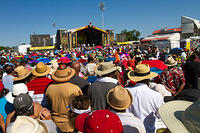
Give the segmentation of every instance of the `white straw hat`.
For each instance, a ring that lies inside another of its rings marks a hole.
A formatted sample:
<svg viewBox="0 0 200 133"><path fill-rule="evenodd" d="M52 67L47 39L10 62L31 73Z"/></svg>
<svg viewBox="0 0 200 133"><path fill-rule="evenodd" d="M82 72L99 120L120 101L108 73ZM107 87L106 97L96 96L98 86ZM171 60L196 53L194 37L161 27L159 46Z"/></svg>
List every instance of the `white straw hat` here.
<svg viewBox="0 0 200 133"><path fill-rule="evenodd" d="M200 99L197 100L197 101L193 103L194 102L185 101L181 100L177 100L169 102L163 105L159 108L159 113L161 117L161 118L165 124L172 133L199 133L200 131Z"/></svg>
<svg viewBox="0 0 200 133"><path fill-rule="evenodd" d="M6 133L48 133L48 130L46 126L42 121L34 119L30 117L26 116L18 116L13 124L14 125L8 126L8 127L6 131L8 132Z"/></svg>

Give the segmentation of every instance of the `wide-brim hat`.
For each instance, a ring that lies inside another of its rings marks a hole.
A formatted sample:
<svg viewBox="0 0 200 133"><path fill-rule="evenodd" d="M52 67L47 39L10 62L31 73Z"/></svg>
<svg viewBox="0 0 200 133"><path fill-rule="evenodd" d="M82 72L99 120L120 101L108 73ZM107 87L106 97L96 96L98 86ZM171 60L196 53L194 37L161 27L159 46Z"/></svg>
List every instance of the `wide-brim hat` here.
<svg viewBox="0 0 200 133"><path fill-rule="evenodd" d="M114 71L118 70L121 68L119 67L114 65L113 62L105 62L103 63L102 63L95 68L95 73L100 76L108 74L113 72Z"/></svg>
<svg viewBox="0 0 200 133"><path fill-rule="evenodd" d="M176 62L172 56L168 57L165 61L165 65L170 67L171 66L176 66L177 64L177 60Z"/></svg>
<svg viewBox="0 0 200 133"><path fill-rule="evenodd" d="M154 72L152 72L151 73L150 68L148 64L140 64L136 66L135 71L129 71L128 74L128 78L133 81L136 82L141 81L146 79L150 79L155 77L159 75L158 74Z"/></svg>
<svg viewBox="0 0 200 133"><path fill-rule="evenodd" d="M65 82L70 80L75 74L75 70L73 68L67 67L64 69L59 69L59 68L54 72L52 74L52 79L56 81L57 82Z"/></svg>
<svg viewBox="0 0 200 133"><path fill-rule="evenodd" d="M13 78L14 81L17 81L22 80L28 77L31 73L32 72L22 66L20 66L16 68L15 71L16 73L17 71L17 77Z"/></svg>
<svg viewBox="0 0 200 133"><path fill-rule="evenodd" d="M133 100L131 93L126 89L120 86L116 86L115 88L110 89L107 95L107 101L109 105L113 108L117 110L124 110L131 106L132 102L132 98Z"/></svg>
<svg viewBox="0 0 200 133"><path fill-rule="evenodd" d="M34 119L30 117L26 116L18 116L12 126L8 127L7 132L10 133L25 133L29 132L34 133L49 133L48 129L44 122L40 121L41 120Z"/></svg>
<svg viewBox="0 0 200 133"><path fill-rule="evenodd" d="M164 123L172 133L189 133L189 132L182 122L181 120L182 114L190 105L192 105L193 102L186 101L182 100L174 100L176 101L172 101L164 104L159 108L159 114L161 118Z"/></svg>
<svg viewBox="0 0 200 133"><path fill-rule="evenodd" d="M5 96L7 100L9 103L13 103L16 96L17 96L22 93L25 94L27 94L31 96L32 97L33 97L34 91L28 91L28 90L27 86L23 83L19 83L14 85L13 86L12 92L10 92Z"/></svg>
<svg viewBox="0 0 200 133"><path fill-rule="evenodd" d="M32 74L35 76L39 77L44 76L48 74L49 74L50 70L50 67L49 67L42 62L39 62L36 66L36 68L32 70Z"/></svg>

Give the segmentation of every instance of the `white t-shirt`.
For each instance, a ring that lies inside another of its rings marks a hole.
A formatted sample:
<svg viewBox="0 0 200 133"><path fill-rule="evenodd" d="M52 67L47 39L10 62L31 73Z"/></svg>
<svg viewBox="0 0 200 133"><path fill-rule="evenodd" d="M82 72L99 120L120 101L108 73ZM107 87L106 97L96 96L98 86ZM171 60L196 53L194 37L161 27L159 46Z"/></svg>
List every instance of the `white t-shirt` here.
<svg viewBox="0 0 200 133"><path fill-rule="evenodd" d="M142 83L137 83L135 87L126 88L131 92L133 98L133 102L131 106L129 107L127 111L132 113L138 118L143 121L147 133L151 133L155 132L156 126L155 128L156 117L159 117L157 112L160 106L164 103L163 96L159 93L155 91L150 89L147 85Z"/></svg>

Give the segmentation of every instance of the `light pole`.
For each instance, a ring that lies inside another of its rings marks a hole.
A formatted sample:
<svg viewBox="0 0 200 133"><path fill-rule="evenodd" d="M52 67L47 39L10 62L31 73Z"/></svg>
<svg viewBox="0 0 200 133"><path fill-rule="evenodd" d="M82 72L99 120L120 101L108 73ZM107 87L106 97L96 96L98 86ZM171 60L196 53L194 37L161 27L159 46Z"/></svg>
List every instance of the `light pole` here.
<svg viewBox="0 0 200 133"><path fill-rule="evenodd" d="M104 2L101 2L99 5L99 7L102 13L102 27L104 31Z"/></svg>

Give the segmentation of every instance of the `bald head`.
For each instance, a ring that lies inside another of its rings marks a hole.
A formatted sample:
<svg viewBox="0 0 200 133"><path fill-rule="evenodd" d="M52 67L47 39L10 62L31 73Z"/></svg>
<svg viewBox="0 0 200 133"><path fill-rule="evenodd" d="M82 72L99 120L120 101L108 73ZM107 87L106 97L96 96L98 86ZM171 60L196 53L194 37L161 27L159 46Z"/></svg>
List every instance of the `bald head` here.
<svg viewBox="0 0 200 133"><path fill-rule="evenodd" d="M80 63L76 62L72 64L72 68L75 69L77 75L79 75L80 69L81 68Z"/></svg>

